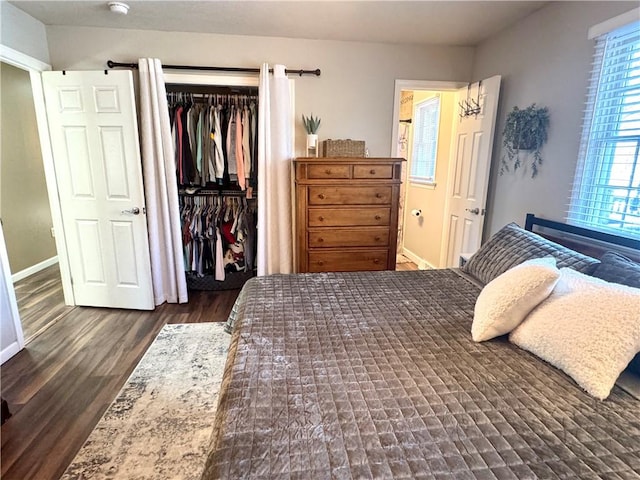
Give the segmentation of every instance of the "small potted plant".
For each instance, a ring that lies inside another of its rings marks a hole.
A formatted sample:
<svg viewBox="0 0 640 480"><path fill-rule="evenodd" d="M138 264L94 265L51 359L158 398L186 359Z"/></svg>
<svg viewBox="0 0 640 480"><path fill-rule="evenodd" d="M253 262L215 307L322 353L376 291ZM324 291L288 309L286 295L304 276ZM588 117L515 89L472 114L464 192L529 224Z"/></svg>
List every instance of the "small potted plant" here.
<svg viewBox="0 0 640 480"><path fill-rule="evenodd" d="M503 132L503 145L505 149L505 154L502 159L500 174L510 171L511 163L514 171L521 167L521 151L532 155L531 167L533 179L538 173L538 168L543 162L540 150L548 138L549 115L547 107L536 107L535 103L524 109L520 109L516 106L507 116Z"/></svg>
<svg viewBox="0 0 640 480"><path fill-rule="evenodd" d="M302 113L302 118L305 129L307 133L307 155L310 152L314 152L317 157L318 145L318 137L317 132L319 128L321 121L320 117L314 117L312 113L308 118Z"/></svg>

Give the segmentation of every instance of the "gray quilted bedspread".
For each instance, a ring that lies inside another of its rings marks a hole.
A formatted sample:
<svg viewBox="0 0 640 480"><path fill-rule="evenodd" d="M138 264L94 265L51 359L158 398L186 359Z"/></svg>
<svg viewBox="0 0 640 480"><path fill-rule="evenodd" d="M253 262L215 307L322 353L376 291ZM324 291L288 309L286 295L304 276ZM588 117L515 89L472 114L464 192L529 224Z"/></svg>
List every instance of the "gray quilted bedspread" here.
<svg viewBox="0 0 640 480"><path fill-rule="evenodd" d="M337 273L262 277L248 282L233 312L236 320L204 479L553 479L640 479L640 403L617 386L603 403L587 395L564 373L502 339L479 344L473 342L469 333L478 287L452 270L403 272Z"/></svg>

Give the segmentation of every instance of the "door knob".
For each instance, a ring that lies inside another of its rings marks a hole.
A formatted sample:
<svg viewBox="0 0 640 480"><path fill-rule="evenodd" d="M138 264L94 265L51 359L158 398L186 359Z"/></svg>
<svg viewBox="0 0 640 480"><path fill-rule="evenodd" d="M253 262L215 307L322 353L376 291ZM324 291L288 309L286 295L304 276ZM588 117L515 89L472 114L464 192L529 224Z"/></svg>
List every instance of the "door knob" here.
<svg viewBox="0 0 640 480"><path fill-rule="evenodd" d="M122 210L123 215L124 214L126 213L130 214L137 215L140 213L140 209L137 207L133 207L133 208L125 210Z"/></svg>
<svg viewBox="0 0 640 480"><path fill-rule="evenodd" d="M467 211L471 213L471 214L478 215L480 212L480 210L477 206L476 208L470 209L464 209Z"/></svg>

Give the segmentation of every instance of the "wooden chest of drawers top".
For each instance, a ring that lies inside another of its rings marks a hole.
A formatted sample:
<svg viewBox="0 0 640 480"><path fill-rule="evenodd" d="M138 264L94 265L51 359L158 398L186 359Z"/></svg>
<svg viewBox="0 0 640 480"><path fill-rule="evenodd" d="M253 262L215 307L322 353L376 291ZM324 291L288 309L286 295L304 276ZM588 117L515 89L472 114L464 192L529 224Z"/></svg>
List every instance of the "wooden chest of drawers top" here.
<svg viewBox="0 0 640 480"><path fill-rule="evenodd" d="M401 176L401 163L404 159L394 158L298 158L294 160L295 170L295 178L297 183L326 183L327 179L338 183L350 183L357 181L375 180L393 182L400 182Z"/></svg>

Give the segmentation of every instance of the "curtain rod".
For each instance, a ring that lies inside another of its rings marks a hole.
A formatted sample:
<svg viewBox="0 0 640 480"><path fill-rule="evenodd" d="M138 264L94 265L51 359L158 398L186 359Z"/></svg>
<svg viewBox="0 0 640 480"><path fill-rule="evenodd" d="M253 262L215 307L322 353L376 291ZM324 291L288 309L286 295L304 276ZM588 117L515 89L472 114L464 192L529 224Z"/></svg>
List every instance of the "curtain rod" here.
<svg viewBox="0 0 640 480"><path fill-rule="evenodd" d="M185 65L162 65L163 69L182 70L195 70L214 71L231 72L254 73L260 73L260 68L228 67L195 66ZM285 69L286 74L310 75L321 76L321 70L319 69L312 70L296 69ZM111 60L108 60L106 65L110 68L125 67L127 68L138 69L138 63L125 63L115 62ZM268 71L273 72L273 68Z"/></svg>

